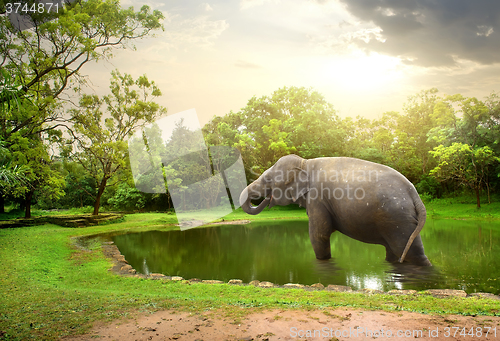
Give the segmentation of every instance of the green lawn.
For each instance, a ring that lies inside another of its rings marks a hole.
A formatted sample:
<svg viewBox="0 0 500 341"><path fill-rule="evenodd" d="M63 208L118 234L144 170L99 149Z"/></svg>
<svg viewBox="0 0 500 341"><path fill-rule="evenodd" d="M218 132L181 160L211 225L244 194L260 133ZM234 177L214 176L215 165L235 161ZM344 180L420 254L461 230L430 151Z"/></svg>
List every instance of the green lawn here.
<svg viewBox="0 0 500 341"><path fill-rule="evenodd" d="M2 297L0 305L0 338L5 340L54 339L87 331L95 320L111 320L127 316L134 312L149 312L167 308L192 311L201 313L216 310L237 320L242 316L257 309L273 308L288 309L323 309L340 306L348 306L372 309L405 310L432 313L446 313L500 315L500 302L486 299L468 298L437 299L424 295L409 296L367 295L356 293L337 293L326 291L308 291L301 289L271 289L223 284L204 284L122 277L109 272L111 261L105 258L98 243L84 249L78 248L73 237L122 230L175 229L174 215L161 213L143 213L125 216L122 221L106 225L78 229L64 228L49 224L39 226L0 230L0 260ZM254 217L238 212L224 218L225 220L244 219L307 219L304 210L271 210Z"/></svg>
<svg viewBox="0 0 500 341"><path fill-rule="evenodd" d="M496 201L488 204L486 200L481 203L481 208L478 209L475 201L467 198L449 198L445 199L436 199L425 203L428 217L435 218L460 219L488 220L493 219L500 219L500 202Z"/></svg>

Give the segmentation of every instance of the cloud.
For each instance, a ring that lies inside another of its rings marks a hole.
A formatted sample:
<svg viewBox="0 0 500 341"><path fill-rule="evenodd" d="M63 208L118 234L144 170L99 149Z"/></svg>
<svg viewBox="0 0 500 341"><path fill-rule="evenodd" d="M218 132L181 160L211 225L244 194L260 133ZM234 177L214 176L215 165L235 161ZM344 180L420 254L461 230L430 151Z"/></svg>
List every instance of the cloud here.
<svg viewBox="0 0 500 341"><path fill-rule="evenodd" d="M169 24L165 26L166 36L169 44L176 47L187 44L192 44L200 46L208 46L213 45L214 41L229 27L229 23L225 20L211 20L206 16L201 16L190 18L183 18L179 16L174 16L169 18L170 20Z"/></svg>
<svg viewBox="0 0 500 341"><path fill-rule="evenodd" d="M209 12L213 11L213 8L209 5L211 4L206 3L202 3L201 5L200 3L200 6L204 11Z"/></svg>
<svg viewBox="0 0 500 341"><path fill-rule="evenodd" d="M367 40L362 37L352 37L351 42L368 51L373 51L401 58L405 63L428 67L433 66L452 66L457 65L459 60L467 60L486 65L500 62L500 54L498 48L500 44L500 1L438 0L339 0L349 13L365 23L372 23L381 29L381 39L373 39Z"/></svg>
<svg viewBox="0 0 500 341"><path fill-rule="evenodd" d="M256 64L241 60L237 60L234 65L237 67L247 69L258 69L263 67L261 66Z"/></svg>
<svg viewBox="0 0 500 341"><path fill-rule="evenodd" d="M240 8L241 10L245 10L253 7L260 6L267 2L274 2L274 0L240 0Z"/></svg>

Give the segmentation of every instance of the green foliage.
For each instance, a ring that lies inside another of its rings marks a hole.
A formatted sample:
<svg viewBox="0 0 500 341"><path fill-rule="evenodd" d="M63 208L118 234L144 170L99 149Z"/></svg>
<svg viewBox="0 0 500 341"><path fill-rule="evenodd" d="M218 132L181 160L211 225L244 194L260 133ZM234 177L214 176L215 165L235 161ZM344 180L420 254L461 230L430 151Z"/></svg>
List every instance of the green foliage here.
<svg viewBox="0 0 500 341"><path fill-rule="evenodd" d="M140 210L144 208L145 204L144 196L142 192L138 191L136 188L132 188L126 184L121 184L118 188L113 197L109 198L108 202L114 209L123 211L127 211Z"/></svg>
<svg viewBox="0 0 500 341"><path fill-rule="evenodd" d="M270 96L264 96L260 98L253 97L248 101L247 106L237 113L232 112L222 118L216 117L203 128L208 145L224 145L238 148L241 152L248 176L252 178L275 163L280 157L293 153L309 158L326 156L343 155L345 143L345 132L340 125L340 120L332 106L318 92L301 87L284 87L276 91Z"/></svg>
<svg viewBox="0 0 500 341"><path fill-rule="evenodd" d="M253 180L281 156L293 153L306 158L329 156L346 156L359 158L387 165L396 169L417 185L419 191L435 197L456 189L458 184L465 184L477 191L486 190L490 201L490 192L497 192L500 188L500 163L497 157L500 152L500 97L493 93L484 101L459 95L441 96L435 88L423 91L409 98L403 109L403 113L385 112L378 119L370 120L363 117L339 119L331 104L327 103L321 95L309 89L293 87L276 90L271 96L253 97L239 113L231 112L223 117L216 117L203 128L208 145L227 145L237 147L241 152L249 180ZM464 164L462 173L451 173L444 169L438 176L438 170L458 162ZM456 143L467 145L471 152L465 152L450 146ZM445 160L452 157L453 151L458 153L453 162ZM464 175L460 181L458 174ZM437 180L443 181L441 186Z"/></svg>
<svg viewBox="0 0 500 341"><path fill-rule="evenodd" d="M73 129L72 134L77 146L76 151L71 154L71 149L66 149L65 153L78 162L87 174L95 180L97 187L94 204L94 214L97 215L101 204L101 197L108 186L113 184L107 183L120 171L128 171L128 146L127 141L135 129L147 122L153 122L159 115L165 114L167 110L148 98L161 96L161 92L154 82L149 81L145 75L141 76L135 80L128 74L121 75L118 71L113 71L111 75L110 94L100 98L96 95L82 95L79 104L79 108L71 110Z"/></svg>
<svg viewBox="0 0 500 341"><path fill-rule="evenodd" d="M440 196L441 188L440 183L433 177L428 175L424 175L423 177L422 175L421 181L415 185L415 186L421 197L426 194L429 198L435 198Z"/></svg>
<svg viewBox="0 0 500 341"><path fill-rule="evenodd" d="M65 174L64 179L66 184L65 191L65 195L56 200L43 197L37 197L37 207L41 209L55 209L64 208L66 209L87 207L94 204L96 193L96 180L86 174L82 166L75 162L64 162L62 169L57 169L61 174Z"/></svg>
<svg viewBox="0 0 500 341"><path fill-rule="evenodd" d="M56 20L44 21L40 16L35 26L37 31L29 30L18 31L9 21L8 15L0 18L0 54L4 57L0 65L16 76L16 80L21 82L20 90L24 93L33 94L42 100L41 109L51 105L67 86L78 86L78 82L83 80L79 73L84 64L93 61L97 61L112 56L113 48L126 46L135 39L144 37L156 30L163 28L160 22L164 17L160 10L151 11L149 7L145 5L136 13L132 7L123 10L117 0L88 0L75 2L60 9ZM55 123L54 117L47 117L41 121ZM52 19L53 14L48 14Z"/></svg>
<svg viewBox="0 0 500 341"><path fill-rule="evenodd" d="M430 171L430 175L441 181L452 180L469 187L475 191L477 195L477 206L480 207L479 190L482 184L487 182L488 168L494 163L500 161L500 158L495 156L492 150L488 146L472 149L470 145L462 143L455 143L447 147L440 145L430 152L438 161L438 165L434 169Z"/></svg>
<svg viewBox="0 0 500 341"><path fill-rule="evenodd" d="M4 141L9 151L7 158L20 167L26 170L23 184L7 187L3 186L3 190L23 200L26 207L26 216L30 215L31 201L38 197L45 201L54 200L64 194L63 190L64 182L49 166L52 161L48 151L49 146L62 138L62 132L58 129L66 127L67 120L58 97L69 87L76 91L86 81L79 72L86 63L111 57L114 48L127 46L135 39L141 38L162 27L163 14L159 11L151 11L148 6L143 6L137 13L132 8L122 9L116 0L88 0L74 2L59 9L59 14L31 14L34 29L19 31L10 22L8 16L0 16L0 54L2 58L0 62L0 139ZM147 79L141 79L140 86L147 87ZM4 194L2 192L0 206L3 211Z"/></svg>

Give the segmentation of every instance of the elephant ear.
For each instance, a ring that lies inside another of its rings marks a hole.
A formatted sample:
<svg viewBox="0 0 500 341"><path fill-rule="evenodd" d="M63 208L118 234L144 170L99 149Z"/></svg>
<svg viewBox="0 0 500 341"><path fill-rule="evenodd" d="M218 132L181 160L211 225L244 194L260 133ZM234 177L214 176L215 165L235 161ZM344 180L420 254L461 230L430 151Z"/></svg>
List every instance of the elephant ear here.
<svg viewBox="0 0 500 341"><path fill-rule="evenodd" d="M292 189L292 198L295 203L299 198L304 196L308 193L309 189L309 177L308 172L301 168L295 167L292 172L290 172L289 176L285 184L287 187Z"/></svg>

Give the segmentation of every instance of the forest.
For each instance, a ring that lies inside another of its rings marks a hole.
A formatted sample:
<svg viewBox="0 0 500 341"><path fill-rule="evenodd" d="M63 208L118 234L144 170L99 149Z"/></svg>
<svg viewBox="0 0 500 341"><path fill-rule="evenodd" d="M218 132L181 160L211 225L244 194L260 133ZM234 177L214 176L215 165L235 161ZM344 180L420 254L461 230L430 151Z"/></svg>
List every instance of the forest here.
<svg viewBox="0 0 500 341"><path fill-rule="evenodd" d="M115 47L125 46L162 28L162 13L143 6L138 12L121 8L117 2L100 0L70 3L58 16L58 20L33 17L40 22L31 30L19 31L3 16L0 28L0 210L22 210L25 217L29 217L33 206L44 210L88 207L93 214L98 214L100 209L127 211L164 211L174 209L167 184L163 193L144 193L136 189L130 166L128 141L136 130L167 115L167 109L155 102L163 94L156 83L145 75L137 77L115 70L111 74L108 94L100 96L85 91L86 80L81 71L88 62L109 59ZM248 182L253 180L284 155L296 154L305 158L346 156L363 159L387 165L399 171L413 183L424 200L465 194L473 198L478 208L486 201L491 202L500 198L500 98L495 92L482 99L454 94L443 94L433 87L410 96L402 108L380 114L376 119L343 117L321 94L311 88L292 86L281 88L266 96L250 98L242 109L214 116L201 130L207 146L226 146L236 148L241 154ZM185 158L164 166L162 170L171 187L186 189L186 183L208 170L194 158ZM196 133L177 126L176 134L192 134ZM165 150L176 148L172 141L164 141ZM68 100L68 91L78 96L78 100ZM211 164L211 168L217 172L217 165Z"/></svg>

